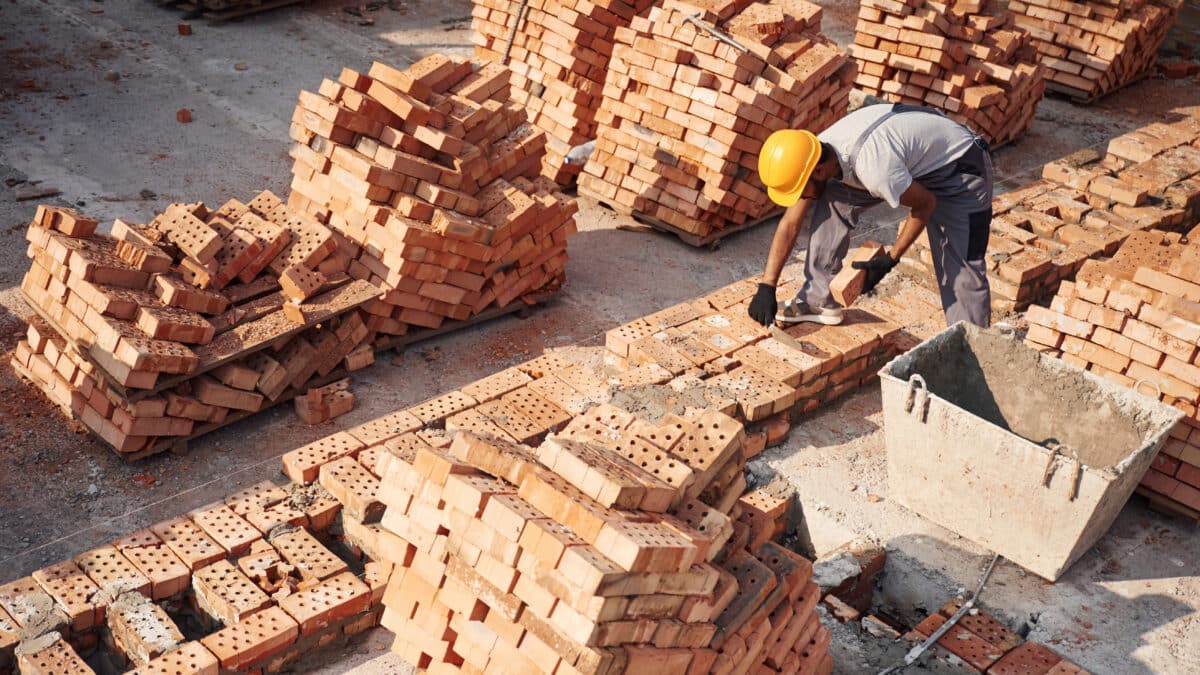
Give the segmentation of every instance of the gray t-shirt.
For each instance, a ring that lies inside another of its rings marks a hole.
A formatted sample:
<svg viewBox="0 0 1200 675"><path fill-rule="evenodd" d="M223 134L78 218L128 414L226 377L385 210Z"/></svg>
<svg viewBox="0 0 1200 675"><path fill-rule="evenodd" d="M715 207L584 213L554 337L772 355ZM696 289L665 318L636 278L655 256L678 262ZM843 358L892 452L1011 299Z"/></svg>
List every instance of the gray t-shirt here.
<svg viewBox="0 0 1200 675"><path fill-rule="evenodd" d="M899 196L910 187L914 179L941 168L962 157L976 137L969 129L941 115L924 112L908 112L897 114L878 126L861 146L857 159L849 156L857 140L872 123L892 110L892 104L878 104L864 107L849 114L818 135L819 139L834 148L843 171L842 181L853 187L861 188L895 208L899 206Z"/></svg>

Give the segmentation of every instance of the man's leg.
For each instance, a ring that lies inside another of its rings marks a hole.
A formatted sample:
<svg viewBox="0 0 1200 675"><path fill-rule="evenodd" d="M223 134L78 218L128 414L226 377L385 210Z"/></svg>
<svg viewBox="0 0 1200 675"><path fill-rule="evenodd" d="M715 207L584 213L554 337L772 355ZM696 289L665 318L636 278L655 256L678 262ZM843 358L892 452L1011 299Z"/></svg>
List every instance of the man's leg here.
<svg viewBox="0 0 1200 675"><path fill-rule="evenodd" d="M848 187L839 181L830 180L826 185L822 196L816 200L811 211L810 232L805 264L805 283L795 298L816 309L837 306L832 297L829 286L832 280L840 270L849 248L849 234L857 219L858 212L880 201L865 192Z"/></svg>
<svg viewBox="0 0 1200 675"><path fill-rule="evenodd" d="M979 175L960 174L958 188L949 194L934 189L938 204L927 228L934 269L948 326L961 320L984 328L990 325L991 301L985 257L991 222L992 175L990 158L984 152L977 156ZM952 185L955 178L945 182Z"/></svg>

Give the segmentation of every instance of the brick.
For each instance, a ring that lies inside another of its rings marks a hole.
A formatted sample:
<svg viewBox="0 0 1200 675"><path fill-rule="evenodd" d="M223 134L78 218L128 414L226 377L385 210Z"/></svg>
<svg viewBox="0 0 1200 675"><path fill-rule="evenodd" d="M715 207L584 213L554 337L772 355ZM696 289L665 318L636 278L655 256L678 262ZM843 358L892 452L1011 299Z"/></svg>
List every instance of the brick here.
<svg viewBox="0 0 1200 675"><path fill-rule="evenodd" d="M1046 673L1063 659L1044 646L1035 642L1025 642L1006 654L990 667L988 673L996 673L1000 675L1014 675L1039 672Z"/></svg>
<svg viewBox="0 0 1200 675"><path fill-rule="evenodd" d="M320 484L332 494L343 506L346 513L365 523L378 522L383 515L384 505L377 497L381 482L355 460L348 457L342 457L321 466L319 476Z"/></svg>
<svg viewBox="0 0 1200 675"><path fill-rule="evenodd" d="M261 510L279 503L288 498L288 493L270 481L263 481L233 493L225 498L225 503L235 514L245 516L249 511Z"/></svg>
<svg viewBox="0 0 1200 675"><path fill-rule="evenodd" d="M185 642L177 649L152 660L134 671L131 675L218 675L219 665L217 658L199 642Z"/></svg>
<svg viewBox="0 0 1200 675"><path fill-rule="evenodd" d="M311 635L327 628L332 624L366 610L370 604L371 590L366 584L349 572L344 572L283 599L279 606L297 622L301 635Z"/></svg>
<svg viewBox="0 0 1200 675"><path fill-rule="evenodd" d="M70 620L58 606L56 600L43 590L33 577L27 576L0 586L0 606L17 625L24 628L36 623L40 626L44 621L46 633L53 630L65 630L69 625Z"/></svg>
<svg viewBox="0 0 1200 675"><path fill-rule="evenodd" d="M150 530L169 547L191 571L224 558L227 552L187 517L183 516L152 525Z"/></svg>
<svg viewBox="0 0 1200 675"><path fill-rule="evenodd" d="M110 597L124 591L134 591L148 596L151 592L151 580L143 574L113 546L105 546L80 554L75 559L75 564L101 589Z"/></svg>
<svg viewBox="0 0 1200 675"><path fill-rule="evenodd" d="M272 606L249 616L239 624L227 627L202 639L201 643L218 658L223 669L242 670L284 650L297 639L299 632L297 623L281 608Z"/></svg>
<svg viewBox="0 0 1200 675"><path fill-rule="evenodd" d="M42 589L54 599L58 607L70 620L72 630L77 632L86 630L104 619L104 605L97 605L95 598L98 594L100 588L74 563L67 560L34 572L32 576Z"/></svg>
<svg viewBox="0 0 1200 675"><path fill-rule="evenodd" d="M318 478L321 465L342 457L353 456L364 446L363 442L346 432L338 432L285 454L283 458L284 472L288 477L297 482L310 483Z"/></svg>
<svg viewBox="0 0 1200 675"><path fill-rule="evenodd" d="M226 560L221 560L196 571L191 581L197 604L210 616L226 625L236 624L244 618L270 604L270 598L244 574Z"/></svg>
<svg viewBox="0 0 1200 675"><path fill-rule="evenodd" d="M851 306L861 293L867 277L866 270L853 269L853 262L864 262L878 255L886 254L885 247L875 242L866 242L853 252L845 262L842 269L833 279L830 283L830 292L835 300L844 307Z"/></svg>
<svg viewBox="0 0 1200 675"><path fill-rule="evenodd" d="M292 529L270 538L270 542L285 560L294 567L302 579L310 585L341 573L347 570L347 564L331 552L305 529Z"/></svg>
<svg viewBox="0 0 1200 675"><path fill-rule="evenodd" d="M224 503L216 502L192 511L188 514L194 523L229 555L238 555L246 551L254 541L261 539L261 533Z"/></svg>
<svg viewBox="0 0 1200 675"><path fill-rule="evenodd" d="M139 666L177 648L184 640L184 636L164 610L145 596L135 593L125 593L115 600L108 610L107 625L125 656Z"/></svg>
<svg viewBox="0 0 1200 675"><path fill-rule="evenodd" d="M35 651L23 652L17 656L17 670L24 675L90 675L94 672L78 654L63 639L55 639L47 645Z"/></svg>
<svg viewBox="0 0 1200 675"><path fill-rule="evenodd" d="M305 301L317 293L326 284L326 278L319 272L300 265L293 265L284 269L278 277L283 295L292 302L300 303Z"/></svg>
<svg viewBox="0 0 1200 675"><path fill-rule="evenodd" d="M190 571L187 565L177 556L154 534L149 530L143 530L114 541L112 545L120 551L151 583L151 597L156 600L171 597L187 589L190 577Z"/></svg>

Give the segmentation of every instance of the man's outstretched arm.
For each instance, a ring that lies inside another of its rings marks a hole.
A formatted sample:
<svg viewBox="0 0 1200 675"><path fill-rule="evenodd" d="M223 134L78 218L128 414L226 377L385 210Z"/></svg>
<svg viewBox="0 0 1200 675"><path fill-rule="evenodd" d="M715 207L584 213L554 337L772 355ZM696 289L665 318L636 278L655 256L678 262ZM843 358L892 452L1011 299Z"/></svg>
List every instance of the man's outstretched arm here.
<svg viewBox="0 0 1200 675"><path fill-rule="evenodd" d="M775 294L781 272L795 244L801 226L810 204L810 200L802 199L786 210L779 222L768 253L765 270L749 308L749 316L762 325L768 326L773 322L779 306Z"/></svg>

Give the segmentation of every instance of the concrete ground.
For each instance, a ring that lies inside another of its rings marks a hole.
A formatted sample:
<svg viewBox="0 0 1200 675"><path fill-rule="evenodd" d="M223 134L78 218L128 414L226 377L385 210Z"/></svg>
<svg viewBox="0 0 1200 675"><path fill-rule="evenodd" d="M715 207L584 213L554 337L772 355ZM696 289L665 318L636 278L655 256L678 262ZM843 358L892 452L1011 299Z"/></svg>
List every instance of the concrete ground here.
<svg viewBox="0 0 1200 675"><path fill-rule="evenodd" d="M27 265L22 234L38 200L16 201L17 190L51 186L62 191L52 202L74 205L100 219L147 219L172 201L247 199L264 188L286 196L289 177L287 126L298 93L347 67L366 69L375 58L401 67L432 51L470 55L468 0L390 0L360 17L343 10L358 4L318 0L225 25L192 19L193 35L179 36L180 12L133 0L64 3L12 0L0 5L0 301L0 346L9 351L24 331L18 285ZM5 366L0 375L0 583L211 500L243 486L279 476L278 456L290 448L440 393L547 350L576 344L597 350L608 328L759 272L772 230L768 225L730 238L716 251L692 250L670 237L616 230L622 219L584 202L563 294L528 320L506 318L419 345L353 376L359 408L327 425L306 427L284 406L198 440L186 456L162 455L131 466L69 422ZM1135 499L1100 545L1055 585L1047 585L1007 564L994 576L983 603L1015 623L1036 615L1033 635L1098 673L1183 673L1200 671L1200 545L1195 526L1153 514ZM804 422L762 461L796 483L805 507L866 538L886 543L891 556L881 599L902 609L935 608L959 587L974 586L985 553L887 500L878 387L872 387ZM997 174L1008 188L1032 178L1044 162L1157 119L1173 106L1200 104L1197 82L1149 80L1087 108L1048 98L1030 134L997 154ZM355 648L308 665L314 673L396 673L408 667L387 653L388 635L377 630ZM838 629L839 672L874 672L884 665L846 630ZM844 44L850 36L856 2L826 1L826 32ZM878 213L855 236L894 237L894 219ZM1176 37L1195 44L1198 8L1189 2L1191 17L1177 28ZM194 122L178 124L174 112L190 108Z"/></svg>

